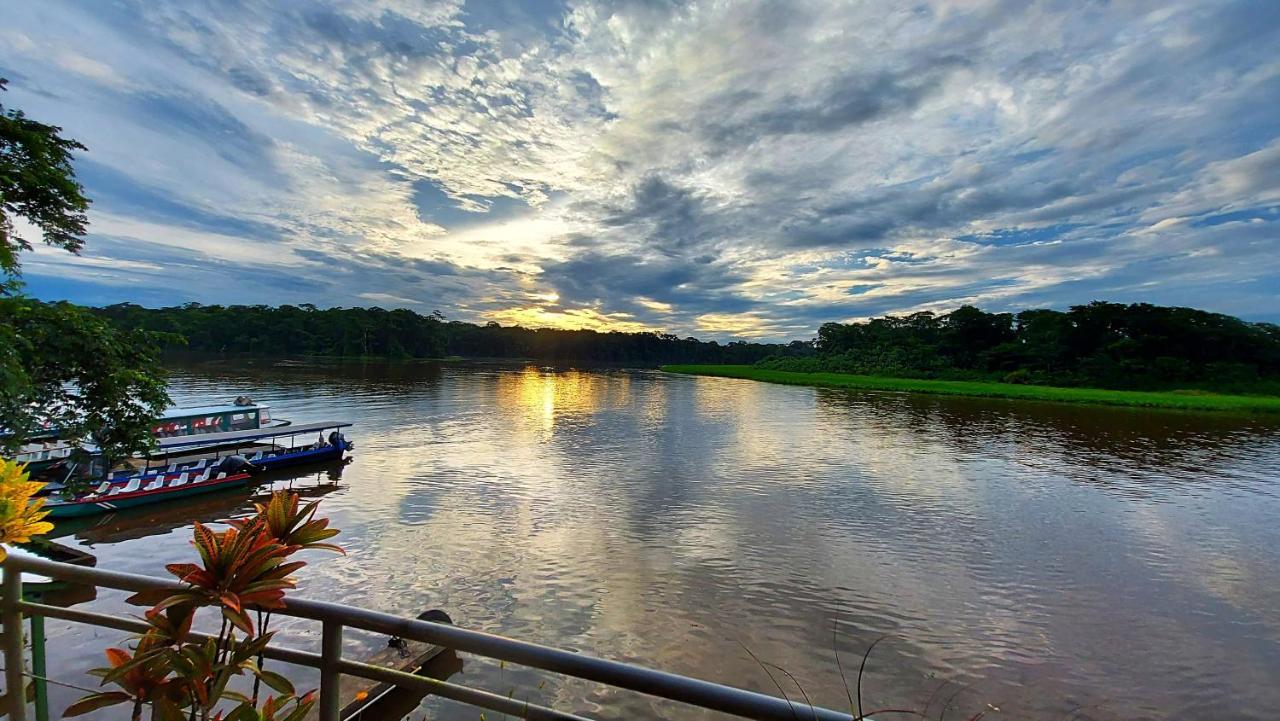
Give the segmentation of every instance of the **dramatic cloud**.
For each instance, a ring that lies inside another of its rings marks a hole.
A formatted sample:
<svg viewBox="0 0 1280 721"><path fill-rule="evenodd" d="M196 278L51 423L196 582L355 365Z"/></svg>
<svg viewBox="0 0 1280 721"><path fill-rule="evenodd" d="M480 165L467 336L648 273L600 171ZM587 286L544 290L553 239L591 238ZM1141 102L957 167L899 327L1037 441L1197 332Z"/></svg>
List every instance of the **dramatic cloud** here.
<svg viewBox="0 0 1280 721"><path fill-rule="evenodd" d="M1274 321L1280 262L1280 4L1262 1L866 3L460 2L337 0L313 3L49 2L10 6L0 33L0 73L13 81L3 102L58 124L90 146L77 167L95 202L85 257L38 252L25 263L29 284L37 294L98 303L254 302L400 306L474 320L777 338L807 337L822 321L977 303L993 309L1112 300L1185 304Z"/></svg>

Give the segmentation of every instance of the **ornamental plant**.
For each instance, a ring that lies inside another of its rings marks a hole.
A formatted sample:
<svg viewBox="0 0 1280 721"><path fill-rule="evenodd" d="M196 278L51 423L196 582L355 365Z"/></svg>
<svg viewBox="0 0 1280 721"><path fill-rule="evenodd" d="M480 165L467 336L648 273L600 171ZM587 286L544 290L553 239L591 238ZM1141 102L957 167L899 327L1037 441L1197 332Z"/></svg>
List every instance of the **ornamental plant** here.
<svg viewBox="0 0 1280 721"><path fill-rule="evenodd" d="M53 528L52 524L43 520L49 512L42 510L44 499L32 497L46 484L30 481L24 464L0 458L0 562L8 556L4 544L28 543L32 537L48 533Z"/></svg>
<svg viewBox="0 0 1280 721"><path fill-rule="evenodd" d="M257 504L255 516L231 522L226 529L218 532L196 522L192 539L201 563L172 563L165 568L182 582L181 589L158 589L134 594L128 601L150 607L144 614L149 627L130 649L111 648L107 652L108 667L93 670L112 689L83 697L64 712L64 716L74 716L108 706L130 704L133 721L142 721L144 706L150 704L155 721L301 721L315 704L315 691L299 694L287 678L265 668L265 650L273 635L268 629L271 611L285 607L285 593L297 586L292 574L307 564L290 558L302 549L343 550L325 541L340 532L328 527L328 519L315 517L318 501L301 507L298 494L277 490L266 504ZM190 629L200 609L217 611L220 627L216 636L196 634ZM253 679L250 694L229 688L237 678ZM276 693L260 700L263 684Z"/></svg>

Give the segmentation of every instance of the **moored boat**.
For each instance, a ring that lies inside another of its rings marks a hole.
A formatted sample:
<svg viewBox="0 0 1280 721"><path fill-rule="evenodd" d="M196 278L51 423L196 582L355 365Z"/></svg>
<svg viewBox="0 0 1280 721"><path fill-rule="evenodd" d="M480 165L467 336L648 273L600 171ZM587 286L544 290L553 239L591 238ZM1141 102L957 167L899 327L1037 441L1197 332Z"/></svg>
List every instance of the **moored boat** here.
<svg viewBox="0 0 1280 721"><path fill-rule="evenodd" d="M246 396L241 396L227 404L185 407L174 407L167 409L151 428L152 435L158 439L190 436L202 438L230 431L282 428L289 425L289 421L273 419L269 405L257 403ZM51 428L37 435L19 449L13 460L26 464L31 471L38 471L60 462L69 460L76 448L75 444L59 437L59 429ZM91 444L86 444L84 449L93 454L94 449Z"/></svg>
<svg viewBox="0 0 1280 721"><path fill-rule="evenodd" d="M71 499L48 501L44 507L52 519L75 517L98 514L191 496L243 485L250 480L251 474L247 472L232 474L221 472L211 477L211 469L193 479L189 472L156 475L145 484L139 476L124 484L105 482L94 491Z"/></svg>
<svg viewBox="0 0 1280 721"><path fill-rule="evenodd" d="M328 421L271 429L253 429L212 434L199 438L179 437L161 439L158 443L161 465L152 468L150 457L143 468L118 472L91 491L68 498L51 499L44 505L53 519L99 514L246 485L259 471L302 464L339 459L355 446L340 431L351 423ZM194 457L187 455L194 448L206 448L212 439L216 451L212 456ZM298 436L309 438L311 433L318 433L316 442L297 445Z"/></svg>

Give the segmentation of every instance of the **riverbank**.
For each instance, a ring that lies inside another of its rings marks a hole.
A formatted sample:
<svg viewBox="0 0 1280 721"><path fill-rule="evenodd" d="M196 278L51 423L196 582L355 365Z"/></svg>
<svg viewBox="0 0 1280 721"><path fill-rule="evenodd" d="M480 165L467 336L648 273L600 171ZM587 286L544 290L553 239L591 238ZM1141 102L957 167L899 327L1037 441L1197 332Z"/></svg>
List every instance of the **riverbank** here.
<svg viewBox="0 0 1280 721"><path fill-rule="evenodd" d="M1280 413L1280 397L1217 394L1194 391L1152 392L1026 385L988 382L911 379L822 372L809 373L771 370L747 365L683 365L661 365L661 370L672 373L746 379L781 384L996 398L1201 411L1219 411L1253 413Z"/></svg>

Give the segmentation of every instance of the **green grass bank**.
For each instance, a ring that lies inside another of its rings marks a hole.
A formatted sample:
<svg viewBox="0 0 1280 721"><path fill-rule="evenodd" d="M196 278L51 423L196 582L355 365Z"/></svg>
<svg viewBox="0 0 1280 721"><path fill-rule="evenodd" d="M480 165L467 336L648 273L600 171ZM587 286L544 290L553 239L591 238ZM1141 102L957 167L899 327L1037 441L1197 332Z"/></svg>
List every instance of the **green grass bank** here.
<svg viewBox="0 0 1280 721"><path fill-rule="evenodd" d="M746 379L781 384L995 398L1201 411L1221 411L1245 413L1280 413L1280 396L1231 395L1192 391L1153 392L1025 385L990 382L913 379L821 372L809 373L771 370L747 365L663 365L660 370L673 373Z"/></svg>

